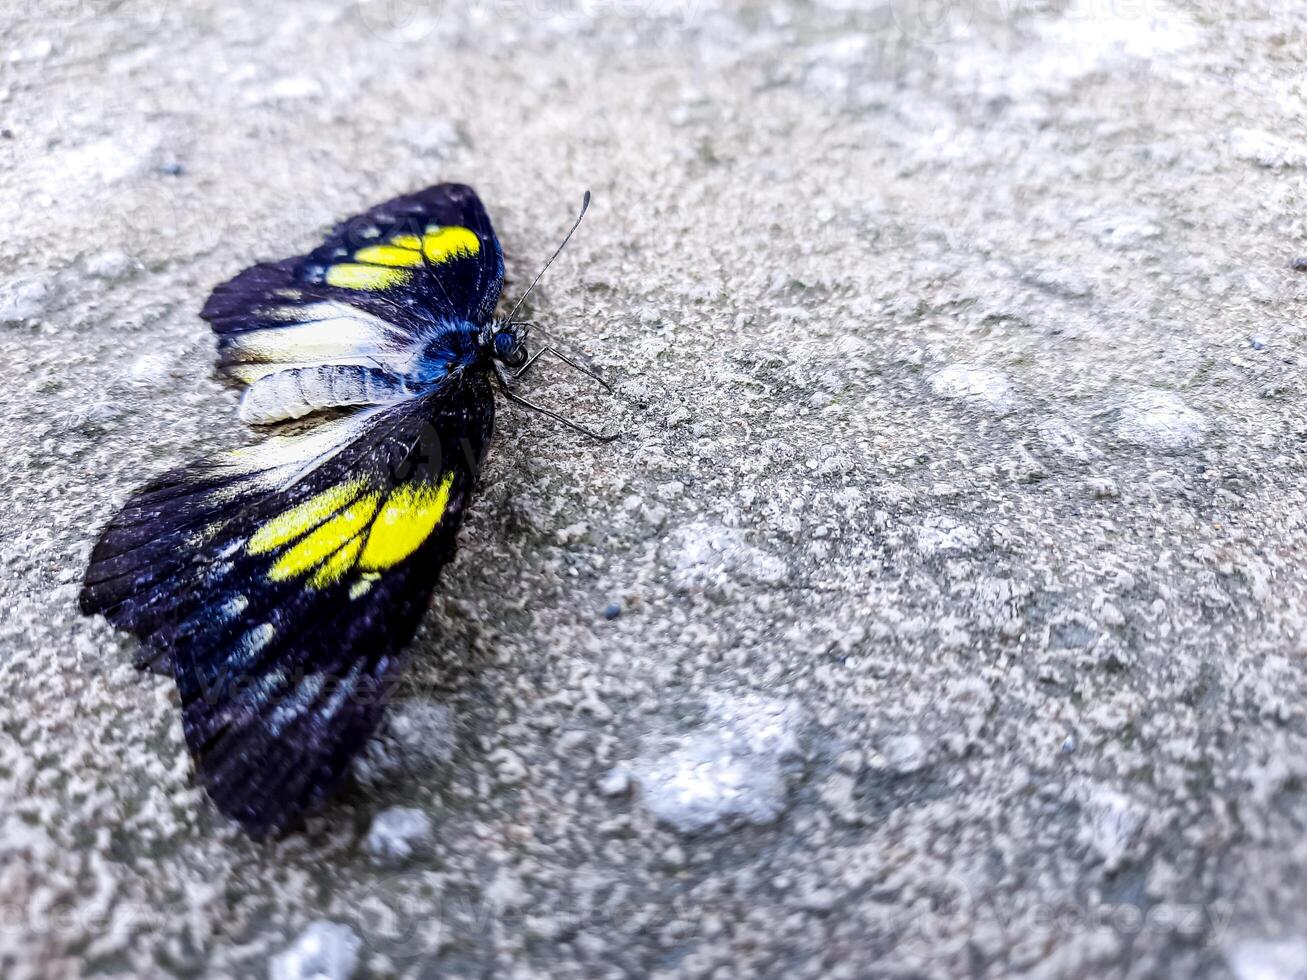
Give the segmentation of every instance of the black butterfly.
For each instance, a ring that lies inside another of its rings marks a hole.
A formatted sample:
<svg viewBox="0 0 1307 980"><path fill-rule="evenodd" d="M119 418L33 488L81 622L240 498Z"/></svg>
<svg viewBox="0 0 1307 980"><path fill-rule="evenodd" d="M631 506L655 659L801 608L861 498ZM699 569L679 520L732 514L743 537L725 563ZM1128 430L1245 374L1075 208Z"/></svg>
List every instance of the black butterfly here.
<svg viewBox="0 0 1307 980"><path fill-rule="evenodd" d="M506 368L525 371L548 348L527 357L527 324L492 318L503 284L503 253L482 203L470 187L444 183L388 202L335 227L322 246L305 256L254 266L215 289L201 313L218 336L219 368L245 385L239 415L252 424L274 423L331 410L349 412L299 435L282 435L169 472L137 492L103 531L93 552L80 596L81 609L133 632L143 641L136 666L173 674L180 694L185 735L200 781L219 808L256 836L288 829L329 797L379 721L388 692L443 565L453 556L457 530L493 431L493 378L508 397L598 436L516 396L505 384Z"/></svg>

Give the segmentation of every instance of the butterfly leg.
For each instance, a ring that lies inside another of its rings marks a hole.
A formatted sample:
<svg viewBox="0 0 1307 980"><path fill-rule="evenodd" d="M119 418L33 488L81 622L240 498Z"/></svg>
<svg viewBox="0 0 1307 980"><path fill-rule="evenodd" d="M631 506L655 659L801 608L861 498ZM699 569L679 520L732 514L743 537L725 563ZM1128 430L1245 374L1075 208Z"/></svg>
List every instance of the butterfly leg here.
<svg viewBox="0 0 1307 980"><path fill-rule="evenodd" d="M581 365L555 348L546 346L539 348L530 356L525 364L512 375L515 378L521 378L540 356L547 353L552 354L575 369L596 381L608 392L612 392L611 386L595 373Z"/></svg>
<svg viewBox="0 0 1307 980"><path fill-rule="evenodd" d="M506 384L503 373L497 373L497 377L501 391L510 401L550 417L563 424L590 437L602 442L611 442L618 438L619 434L606 435L575 422L549 409L532 402L518 395Z"/></svg>

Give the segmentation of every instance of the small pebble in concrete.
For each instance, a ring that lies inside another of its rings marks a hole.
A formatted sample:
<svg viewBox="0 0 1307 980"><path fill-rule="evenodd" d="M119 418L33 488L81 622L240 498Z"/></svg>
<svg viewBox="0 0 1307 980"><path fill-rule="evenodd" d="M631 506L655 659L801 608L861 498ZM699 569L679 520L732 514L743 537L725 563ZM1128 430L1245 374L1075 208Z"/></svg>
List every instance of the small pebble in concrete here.
<svg viewBox="0 0 1307 980"><path fill-rule="evenodd" d="M788 703L758 697L721 698L711 706L706 725L670 745L653 746L632 767L632 773L639 783L641 802L657 819L684 833L725 829L734 823L769 824L776 821L786 806L787 788L782 762L797 752L798 711Z"/></svg>
<svg viewBox="0 0 1307 980"><path fill-rule="evenodd" d="M45 303L50 291L44 280L19 280L0 285L0 323L18 323L39 318L44 311Z"/></svg>
<svg viewBox="0 0 1307 980"><path fill-rule="evenodd" d="M1086 807L1088 823L1081 834L1102 860L1109 872L1121 866L1132 851L1147 815L1140 805L1122 793L1101 787L1091 792Z"/></svg>
<svg viewBox="0 0 1307 980"><path fill-rule="evenodd" d="M1170 392L1154 390L1136 393L1128 399L1122 411L1116 433L1123 441L1144 447L1173 452L1192 448L1203 442L1210 425L1203 415L1190 407L1178 396Z"/></svg>
<svg viewBox="0 0 1307 980"><path fill-rule="evenodd" d="M375 863L390 865L402 864L431 846L435 842L431 820L424 811L410 807L391 807L376 813L363 843L364 849Z"/></svg>
<svg viewBox="0 0 1307 980"><path fill-rule="evenodd" d="M1266 131L1247 128L1238 128L1230 132L1230 145L1235 157L1268 169L1288 169L1307 165L1307 153L1298 143Z"/></svg>
<svg viewBox="0 0 1307 980"><path fill-rule="evenodd" d="M597 787L602 796L615 797L626 794L630 790L632 783L630 771L622 767L615 767L603 776L597 783Z"/></svg>
<svg viewBox="0 0 1307 980"><path fill-rule="evenodd" d="M132 260L125 252L119 249L107 249L87 257L85 261L85 267L88 274L97 278L111 281L121 279L127 276L132 269Z"/></svg>
<svg viewBox="0 0 1307 980"><path fill-rule="evenodd" d="M950 365L930 376L930 386L937 395L1000 415L1013 411L1018 401L1009 381L1002 375L990 369L971 365Z"/></svg>
<svg viewBox="0 0 1307 980"><path fill-rule="evenodd" d="M317 920L309 925L287 949L272 959L269 972L271 980L349 980L354 977L359 964L359 954L362 943L358 936L347 926L326 920Z"/></svg>
<svg viewBox="0 0 1307 980"><path fill-rule="evenodd" d="M1226 962L1236 980L1303 980L1307 975L1307 938L1293 937L1282 939L1241 939L1227 943L1224 948Z"/></svg>
<svg viewBox="0 0 1307 980"><path fill-rule="evenodd" d="M918 771L925 767L928 761L928 749L924 740L916 733L905 733L887 738L881 748L885 771L898 775L908 775Z"/></svg>

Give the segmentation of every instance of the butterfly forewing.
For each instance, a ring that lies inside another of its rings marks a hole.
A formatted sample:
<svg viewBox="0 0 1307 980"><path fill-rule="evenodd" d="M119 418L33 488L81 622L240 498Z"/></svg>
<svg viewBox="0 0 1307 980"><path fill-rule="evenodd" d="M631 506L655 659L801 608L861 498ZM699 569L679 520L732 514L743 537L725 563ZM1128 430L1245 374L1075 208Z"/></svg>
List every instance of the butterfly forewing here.
<svg viewBox="0 0 1307 980"><path fill-rule="evenodd" d="M442 184L385 203L336 226L321 246L304 256L255 266L216 288L201 313L219 336L219 365L227 374L247 384L280 369L328 364L370 365L403 371L414 346L442 323L462 321L480 325L491 317L503 286L502 250L485 210L472 188L457 184Z"/></svg>

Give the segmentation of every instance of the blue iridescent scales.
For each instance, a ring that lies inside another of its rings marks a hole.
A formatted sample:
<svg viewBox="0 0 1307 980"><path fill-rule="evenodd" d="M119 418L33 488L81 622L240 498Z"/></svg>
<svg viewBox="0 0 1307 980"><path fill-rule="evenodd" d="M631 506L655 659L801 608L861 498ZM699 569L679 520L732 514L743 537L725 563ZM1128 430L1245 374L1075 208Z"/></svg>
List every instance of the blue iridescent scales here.
<svg viewBox="0 0 1307 980"><path fill-rule="evenodd" d="M346 776L350 760L373 732L440 570L455 550L455 536L493 430L494 311L503 283L503 254L483 205L469 186L444 184L384 203L335 227L320 247L304 256L253 266L216 288L201 312L218 336L219 369L243 385L240 418L261 426L305 418L318 424L299 434L274 434L246 449L215 454L164 474L136 492L102 532L93 551L80 598L85 614L100 614L140 638L139 666L172 674L181 697L184 730L199 780L219 808L256 836L287 831L325 802Z"/></svg>

